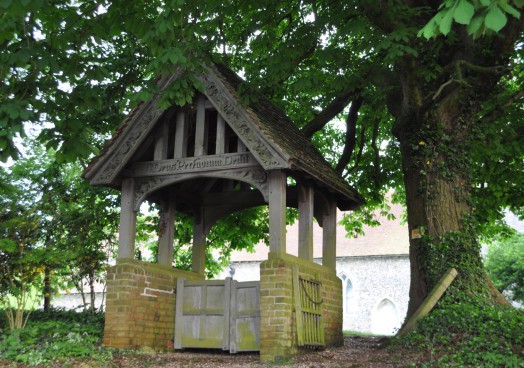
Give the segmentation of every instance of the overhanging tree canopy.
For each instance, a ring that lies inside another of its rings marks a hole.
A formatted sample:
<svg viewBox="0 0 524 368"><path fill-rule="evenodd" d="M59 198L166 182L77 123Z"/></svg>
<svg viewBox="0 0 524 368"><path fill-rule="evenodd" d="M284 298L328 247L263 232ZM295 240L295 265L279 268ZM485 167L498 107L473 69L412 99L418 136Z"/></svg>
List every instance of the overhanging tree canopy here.
<svg viewBox="0 0 524 368"><path fill-rule="evenodd" d="M111 1L56 1L52 5L44 0L24 2L7 1L1 2L2 86L0 115L5 132L0 141L3 159L15 153L12 137L20 132L23 121L51 121L54 125L41 133L42 140L59 149L63 160L89 156L100 136L116 126L134 91L141 90L134 98L148 99L154 91L155 76L170 73L179 67L197 71L201 60L218 59L244 74L245 78L280 105L324 151L332 162L372 204L380 203L385 189L405 187L409 227L413 234L425 232L425 237L411 240L412 277L411 308L415 308L444 268L457 266L461 276L457 290L486 294L476 239L477 225L501 220L501 206L523 213L522 183L524 178L523 139L522 0L472 0L375 2L359 1L232 1L183 2L178 0L139 2ZM193 98L194 73L188 72L162 94L166 104L173 100L180 104ZM346 131L341 133L326 124L340 113L345 119ZM334 141L342 150L342 156L333 152ZM252 95L244 89L246 100ZM149 87L141 82L151 80Z"/></svg>

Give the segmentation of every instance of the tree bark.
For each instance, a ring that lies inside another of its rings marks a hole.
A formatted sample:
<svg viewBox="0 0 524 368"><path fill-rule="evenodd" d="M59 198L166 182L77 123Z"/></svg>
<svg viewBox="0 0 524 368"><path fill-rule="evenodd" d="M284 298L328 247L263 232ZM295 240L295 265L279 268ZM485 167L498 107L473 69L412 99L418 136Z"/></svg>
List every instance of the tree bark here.
<svg viewBox="0 0 524 368"><path fill-rule="evenodd" d="M346 167L350 161L353 154L356 143L356 129L358 118L358 112L364 101L360 96L352 101L351 105L346 122L346 128L345 143L343 151L335 168L335 171L341 175Z"/></svg>
<svg viewBox="0 0 524 368"><path fill-rule="evenodd" d="M52 293L51 282L51 275L49 267L45 266L44 271L44 286L43 290L44 296L44 302L43 309L46 313L50 312L51 306L51 297Z"/></svg>
<svg viewBox="0 0 524 368"><path fill-rule="evenodd" d="M94 271L90 271L88 277L89 281L90 293L90 298L91 314L94 314L95 312L95 287L94 289L95 278Z"/></svg>
<svg viewBox="0 0 524 368"><path fill-rule="evenodd" d="M493 302L487 285L480 254L480 247L475 237L474 230L469 221L472 210L470 199L471 185L468 180L469 170L468 142L472 135L472 129L478 107L472 92L457 88L445 94L440 102L425 111L415 102L406 105L404 114L399 118L396 133L400 143L406 195L410 241L411 283L407 318L412 315L447 268L454 267L460 272L457 278L446 295L457 301L464 301L472 296L479 297L485 296L487 301Z"/></svg>

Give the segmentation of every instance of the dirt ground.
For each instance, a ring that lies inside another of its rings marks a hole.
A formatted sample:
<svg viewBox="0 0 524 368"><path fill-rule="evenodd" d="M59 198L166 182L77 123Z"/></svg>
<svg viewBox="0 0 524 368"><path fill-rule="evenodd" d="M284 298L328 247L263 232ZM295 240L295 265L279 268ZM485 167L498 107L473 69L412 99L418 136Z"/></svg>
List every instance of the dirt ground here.
<svg viewBox="0 0 524 368"><path fill-rule="evenodd" d="M137 354L118 356L113 361L113 366L125 368L138 367L163 367L208 368L273 367L280 367L313 368L321 367L332 368L346 368L369 367L383 368L392 367L416 367L416 363L426 360L421 352L402 351L386 348L388 338L363 336L346 336L344 346L320 351L314 351L296 358L292 361L279 364L260 364L258 354L245 353L241 354L230 354L226 352L191 350L162 354Z"/></svg>

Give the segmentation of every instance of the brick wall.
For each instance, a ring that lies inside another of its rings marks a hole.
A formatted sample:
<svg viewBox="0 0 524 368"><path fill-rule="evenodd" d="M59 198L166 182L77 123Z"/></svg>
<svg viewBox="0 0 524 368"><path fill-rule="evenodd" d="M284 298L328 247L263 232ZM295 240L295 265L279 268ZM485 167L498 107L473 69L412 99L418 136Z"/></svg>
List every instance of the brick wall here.
<svg viewBox="0 0 524 368"><path fill-rule="evenodd" d="M335 346L343 344L342 325L342 296L341 281L332 270L317 264L287 254L278 257L270 253L269 259L261 263L260 267L261 313L261 345L260 356L261 360L274 362L285 361L291 358L302 350L297 345L295 316L293 304L293 269L297 269L300 273L308 275L322 282L322 309L324 324L324 330L326 346Z"/></svg>
<svg viewBox="0 0 524 368"><path fill-rule="evenodd" d="M173 291L176 289L177 279L182 277L192 280L199 280L204 278L196 273L171 268L166 266L128 259L118 259L116 265L108 269L107 279L106 310L104 337L104 345L116 348L139 348L148 347L158 350L165 350L173 345L176 295Z"/></svg>

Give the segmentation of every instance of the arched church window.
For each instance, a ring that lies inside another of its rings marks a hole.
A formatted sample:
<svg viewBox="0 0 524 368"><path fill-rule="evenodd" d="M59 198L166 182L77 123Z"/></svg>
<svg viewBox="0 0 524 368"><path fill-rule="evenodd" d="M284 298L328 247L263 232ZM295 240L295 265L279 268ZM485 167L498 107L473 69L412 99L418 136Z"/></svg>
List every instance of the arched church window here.
<svg viewBox="0 0 524 368"><path fill-rule="evenodd" d="M353 295L353 285L350 279L348 277L346 281L345 294L345 313L349 313L350 311L351 299L352 301Z"/></svg>
<svg viewBox="0 0 524 368"><path fill-rule="evenodd" d="M390 299L385 298L376 306L372 313L371 328L371 332L375 334L384 335L393 335L399 327L399 320L398 311L394 303Z"/></svg>

